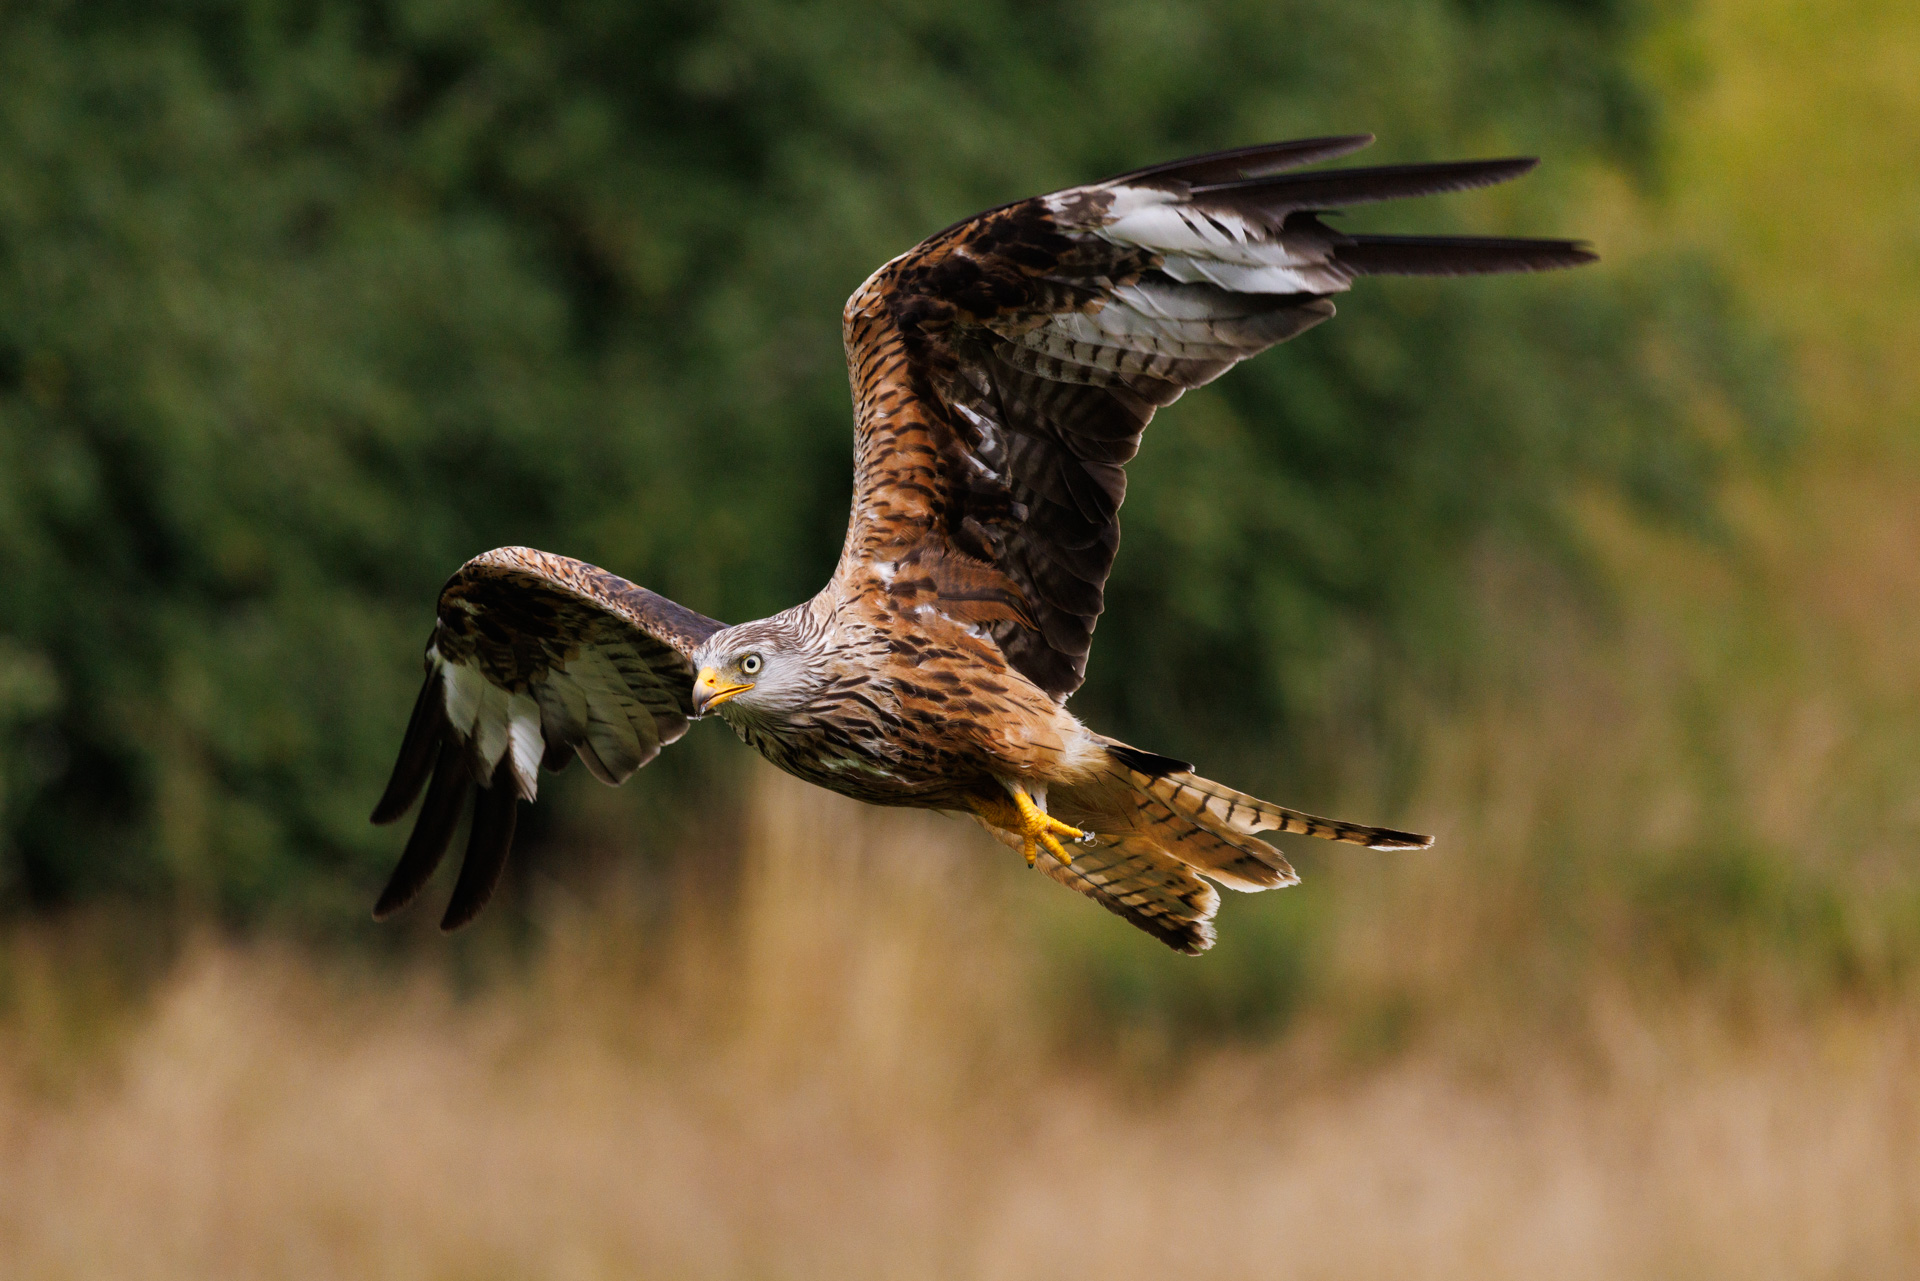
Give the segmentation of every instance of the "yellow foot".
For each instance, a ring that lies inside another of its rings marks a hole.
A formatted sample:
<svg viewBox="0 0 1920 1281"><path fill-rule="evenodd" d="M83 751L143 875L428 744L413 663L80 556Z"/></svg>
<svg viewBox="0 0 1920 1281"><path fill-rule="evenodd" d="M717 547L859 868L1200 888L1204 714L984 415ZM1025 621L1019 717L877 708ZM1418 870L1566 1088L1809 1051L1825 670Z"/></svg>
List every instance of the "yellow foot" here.
<svg viewBox="0 0 1920 1281"><path fill-rule="evenodd" d="M1030 867L1036 864L1039 852L1042 847L1064 865L1071 865L1072 857L1058 838L1063 837L1082 844L1092 842L1094 835L1054 819L1039 809L1023 787L1015 785L1009 789L1019 816L1023 855Z"/></svg>

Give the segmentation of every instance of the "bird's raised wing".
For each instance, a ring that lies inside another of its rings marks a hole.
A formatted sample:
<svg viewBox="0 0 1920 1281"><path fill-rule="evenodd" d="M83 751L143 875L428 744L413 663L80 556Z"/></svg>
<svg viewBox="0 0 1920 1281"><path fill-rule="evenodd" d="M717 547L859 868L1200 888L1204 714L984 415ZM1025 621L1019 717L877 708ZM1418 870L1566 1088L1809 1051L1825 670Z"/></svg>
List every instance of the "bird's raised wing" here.
<svg viewBox="0 0 1920 1281"><path fill-rule="evenodd" d="M424 786L427 795L407 846L374 912L381 919L412 901L442 861L469 795L477 790L465 860L442 924L447 930L466 924L485 904L499 880L511 844L518 800L534 800L540 766L558 771L577 754L597 778L611 785L622 781L686 732L695 675L689 656L722 624L584 562L524 548L501 548L469 561L451 578L439 598L435 631L426 653L427 677L413 711L390 782L371 818L376 825L394 822L408 812Z"/></svg>
<svg viewBox="0 0 1920 1281"><path fill-rule="evenodd" d="M1315 216L1334 207L1480 187L1517 177L1536 163L1523 159L1287 172L1365 147L1368 136L1271 144L1180 161L1005 206L948 228L883 267L848 301L844 328L857 420L854 512L836 579L847 590L884 590L908 610L930 604L991 634L1014 667L1058 699L1079 687L1118 541L1125 472L1152 412L1239 362L1334 315L1330 297L1367 274L1473 274L1554 269L1593 260L1591 249L1571 241L1340 234Z"/></svg>

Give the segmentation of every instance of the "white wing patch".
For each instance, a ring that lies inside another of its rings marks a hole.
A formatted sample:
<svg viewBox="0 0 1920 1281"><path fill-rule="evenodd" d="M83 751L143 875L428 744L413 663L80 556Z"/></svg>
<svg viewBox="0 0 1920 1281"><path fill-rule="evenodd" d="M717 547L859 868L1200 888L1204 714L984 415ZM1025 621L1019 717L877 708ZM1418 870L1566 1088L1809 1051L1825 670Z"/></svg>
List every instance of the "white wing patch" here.
<svg viewBox="0 0 1920 1281"><path fill-rule="evenodd" d="M483 681L481 698L471 737L472 748L485 769L480 777L488 778L509 745L509 691L489 681Z"/></svg>
<svg viewBox="0 0 1920 1281"><path fill-rule="evenodd" d="M436 648L428 651L429 660L442 671L447 713L453 731L464 739L472 736L487 681L477 668L461 664L444 663Z"/></svg>
<svg viewBox="0 0 1920 1281"><path fill-rule="evenodd" d="M1094 233L1115 243L1146 249L1162 257L1162 270L1176 281L1211 284L1236 293L1275 294L1343 292L1351 286L1352 274L1335 263L1332 247L1321 230L1284 231L1260 225L1229 211L1202 211L1171 192L1147 188L1122 187L1114 190L1109 220Z"/></svg>
<svg viewBox="0 0 1920 1281"><path fill-rule="evenodd" d="M521 692L515 692L510 697L508 705L508 750L511 755L512 768L521 794L530 799L537 794L537 778L544 751L540 708L536 700Z"/></svg>

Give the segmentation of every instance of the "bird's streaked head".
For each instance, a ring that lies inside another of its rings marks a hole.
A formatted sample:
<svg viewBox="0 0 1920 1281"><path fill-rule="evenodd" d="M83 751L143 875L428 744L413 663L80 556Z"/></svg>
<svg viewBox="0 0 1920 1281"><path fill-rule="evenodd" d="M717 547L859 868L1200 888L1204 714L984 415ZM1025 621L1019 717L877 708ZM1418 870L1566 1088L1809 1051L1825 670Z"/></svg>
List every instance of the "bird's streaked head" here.
<svg viewBox="0 0 1920 1281"><path fill-rule="evenodd" d="M693 690L693 706L696 717L725 709L750 715L775 715L801 706L811 697L818 683L801 636L783 615L726 628L711 635L695 652L693 660L697 673Z"/></svg>

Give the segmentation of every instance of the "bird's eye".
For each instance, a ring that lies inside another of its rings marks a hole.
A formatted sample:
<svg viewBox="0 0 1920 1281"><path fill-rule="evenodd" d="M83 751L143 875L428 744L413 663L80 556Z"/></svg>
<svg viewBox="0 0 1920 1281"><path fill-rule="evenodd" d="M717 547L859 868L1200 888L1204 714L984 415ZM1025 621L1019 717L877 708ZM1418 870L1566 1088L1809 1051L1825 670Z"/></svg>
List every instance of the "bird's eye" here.
<svg viewBox="0 0 1920 1281"><path fill-rule="evenodd" d="M745 675L752 676L756 675L762 670L763 660L759 654L748 654L740 661L740 669Z"/></svg>

